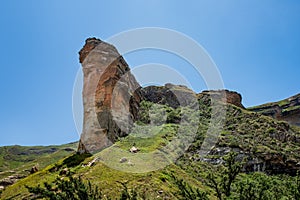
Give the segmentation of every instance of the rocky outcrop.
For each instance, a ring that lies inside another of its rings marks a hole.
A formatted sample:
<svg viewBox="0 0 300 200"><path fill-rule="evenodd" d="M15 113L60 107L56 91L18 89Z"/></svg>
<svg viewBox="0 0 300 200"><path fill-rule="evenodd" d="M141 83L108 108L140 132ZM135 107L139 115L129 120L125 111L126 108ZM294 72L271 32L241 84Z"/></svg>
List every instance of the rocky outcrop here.
<svg viewBox="0 0 300 200"><path fill-rule="evenodd" d="M259 106L248 108L248 110L255 112L257 112L264 115L272 117L275 119L285 121L292 125L300 126L300 93L296 95L281 101L277 102L264 104Z"/></svg>
<svg viewBox="0 0 300 200"><path fill-rule="evenodd" d="M239 148L223 147L214 147L210 152L208 157L200 159L203 161L216 165L224 163L223 156L227 155L230 152L237 152L237 158L240 162L244 162L243 171L248 173L251 172L263 172L269 174L287 174L295 176L300 169L300 162L294 159L290 159L285 156L279 152L275 153L260 153L254 154L243 150Z"/></svg>
<svg viewBox="0 0 300 200"><path fill-rule="evenodd" d="M80 57L79 59L82 66L84 77L83 95L84 113L84 117L83 128L78 149L79 152L84 153L88 152L90 153L98 151L109 146L116 141L118 137L127 135L135 119L140 99L140 94L135 90L140 87L132 74L127 64L123 58L113 46L98 39L94 38L89 38L82 49L79 53Z"/></svg>
<svg viewBox="0 0 300 200"><path fill-rule="evenodd" d="M214 99L222 102L231 104L244 109L245 108L242 104L242 96L238 93L233 91L225 90L207 90L197 94L199 100L200 99Z"/></svg>
<svg viewBox="0 0 300 200"><path fill-rule="evenodd" d="M143 99L151 102L171 106L169 107L176 108L181 106L183 107L189 105L195 99L202 99L206 101L208 106L210 99L212 99L226 103L234 105L241 108L246 108L242 104L242 96L238 93L233 91L225 90L206 90L198 94L195 93L190 89L185 86L181 85L176 85L168 83L163 86L149 86L141 89L141 94Z"/></svg>
<svg viewBox="0 0 300 200"><path fill-rule="evenodd" d="M30 175L31 174L38 172L38 170L37 166L33 166L30 171Z"/></svg>
<svg viewBox="0 0 300 200"><path fill-rule="evenodd" d="M20 175L16 174L17 175L12 175L5 178L1 180L0 181L0 188L4 189L6 187L15 183L19 180L25 177L24 175Z"/></svg>
<svg viewBox="0 0 300 200"><path fill-rule="evenodd" d="M181 106L183 107L189 105L197 99L196 94L191 90L185 86L180 85L176 85L169 83L168 83L164 85L166 86L149 86L141 89L141 95L143 99L144 100L159 104L166 105L167 105L173 108L177 108Z"/></svg>

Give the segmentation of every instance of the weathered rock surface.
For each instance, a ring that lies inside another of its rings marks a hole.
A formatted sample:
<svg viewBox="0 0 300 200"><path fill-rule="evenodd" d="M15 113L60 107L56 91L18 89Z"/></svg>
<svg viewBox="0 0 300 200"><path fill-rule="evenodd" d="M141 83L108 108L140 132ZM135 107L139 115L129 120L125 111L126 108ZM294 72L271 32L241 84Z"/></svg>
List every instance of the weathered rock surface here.
<svg viewBox="0 0 300 200"><path fill-rule="evenodd" d="M191 90L185 86L180 85L176 85L169 83L168 83L164 85L166 86L149 86L141 89L141 93L143 100L149 101L155 103L165 105L167 105L173 108L177 108L181 106L187 106L194 102L198 99L197 98L196 94Z"/></svg>
<svg viewBox="0 0 300 200"><path fill-rule="evenodd" d="M193 91L185 86L168 83L164 86L149 86L141 89L141 94L143 99L151 102L165 105L169 105L171 107L176 108L182 106L187 106L191 104L196 99L206 99L208 104L211 98L222 102L232 104L236 106L242 108L246 108L242 104L242 96L238 93L233 91L225 90L214 90L204 91L198 94Z"/></svg>
<svg viewBox="0 0 300 200"><path fill-rule="evenodd" d="M17 175L19 174L15 175L9 176L1 180L0 181L0 187L4 189L6 187L13 184L19 180L25 177L24 175Z"/></svg>
<svg viewBox="0 0 300 200"><path fill-rule="evenodd" d="M37 167L38 166L33 166L30 171L30 175L31 174L35 173L39 171Z"/></svg>
<svg viewBox="0 0 300 200"><path fill-rule="evenodd" d="M94 38L89 38L81 51L79 52L84 76L83 96L84 112L84 116L83 129L78 150L80 152L95 152L111 145L118 137L127 135L133 122L134 122L140 99L139 94L134 91L140 87L123 58L113 46L98 39Z"/></svg>
<svg viewBox="0 0 300 200"><path fill-rule="evenodd" d="M136 153L140 150L139 149L133 146L134 147L131 147L129 151L132 153Z"/></svg>
<svg viewBox="0 0 300 200"><path fill-rule="evenodd" d="M248 110L260 113L261 114L272 117L275 119L280 120L286 121L290 124L293 125L300 126L300 94L296 95L281 101L277 102L264 104L259 106L248 108Z"/></svg>
<svg viewBox="0 0 300 200"><path fill-rule="evenodd" d="M300 169L300 162L296 160L290 159L280 153L281 152L275 153L260 153L254 154L243 150L239 148L223 147L216 147L210 151L209 155L215 156L211 158L203 158L202 160L210 163L215 165L220 164L225 162L222 157L231 152L237 152L237 159L242 162L243 160L245 163L242 171L247 172L263 172L269 174L287 174L295 176Z"/></svg>
<svg viewBox="0 0 300 200"><path fill-rule="evenodd" d="M129 160L125 157L122 157L119 161L120 163L124 163L128 161Z"/></svg>
<svg viewBox="0 0 300 200"><path fill-rule="evenodd" d="M211 90L207 91L207 90L197 94L199 100L200 99L214 99L222 102L231 104L241 108L245 108L242 104L242 96L238 93L233 91L225 90Z"/></svg>

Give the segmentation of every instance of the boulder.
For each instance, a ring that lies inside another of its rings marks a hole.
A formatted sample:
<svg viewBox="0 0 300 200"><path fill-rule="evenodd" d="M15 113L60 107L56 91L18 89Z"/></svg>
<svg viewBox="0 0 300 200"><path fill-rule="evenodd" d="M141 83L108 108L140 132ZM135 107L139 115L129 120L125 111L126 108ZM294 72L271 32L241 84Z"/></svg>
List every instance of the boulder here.
<svg viewBox="0 0 300 200"><path fill-rule="evenodd" d="M119 162L122 163L124 163L128 161L129 160L125 157L122 157Z"/></svg>
<svg viewBox="0 0 300 200"><path fill-rule="evenodd" d="M69 173L69 169L67 168L62 169L59 173L59 175L67 175Z"/></svg>
<svg viewBox="0 0 300 200"><path fill-rule="evenodd" d="M38 168L35 166L33 166L30 171L30 175L31 174L38 172Z"/></svg>
<svg viewBox="0 0 300 200"><path fill-rule="evenodd" d="M132 147L131 147L129 151L132 153L136 153L140 150L134 146Z"/></svg>

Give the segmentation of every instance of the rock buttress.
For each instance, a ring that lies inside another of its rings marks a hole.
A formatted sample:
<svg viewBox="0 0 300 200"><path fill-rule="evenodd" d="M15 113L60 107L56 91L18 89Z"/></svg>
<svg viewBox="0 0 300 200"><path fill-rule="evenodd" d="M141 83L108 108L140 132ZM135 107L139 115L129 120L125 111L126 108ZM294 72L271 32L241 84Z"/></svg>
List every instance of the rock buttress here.
<svg viewBox="0 0 300 200"><path fill-rule="evenodd" d="M242 103L242 98L241 94L238 93L233 91L225 90L211 90L207 91L202 91L202 92L198 94L197 93L198 99L204 98L208 98L208 99L212 98L216 100L218 100L222 102L231 104L241 108L245 109L245 108Z"/></svg>
<svg viewBox="0 0 300 200"><path fill-rule="evenodd" d="M126 136L136 118L140 99L140 95L136 91L140 86L132 74L127 64L123 58L118 52L115 47L96 38L89 38L79 53L80 57L79 59L82 66L84 78L83 89L83 103L84 111L83 128L78 149L78 152L83 153L93 153L101 150L111 145L116 141L118 137Z"/></svg>

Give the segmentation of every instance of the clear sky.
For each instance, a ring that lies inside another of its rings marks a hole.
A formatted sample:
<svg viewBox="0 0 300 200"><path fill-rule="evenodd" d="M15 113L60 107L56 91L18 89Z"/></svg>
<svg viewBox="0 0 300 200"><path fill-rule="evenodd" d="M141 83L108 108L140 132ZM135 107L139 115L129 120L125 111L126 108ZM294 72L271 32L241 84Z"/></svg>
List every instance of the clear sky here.
<svg viewBox="0 0 300 200"><path fill-rule="evenodd" d="M107 1L91 0L87 1L61 0L42 1L38 0L28 0L24 1L10 0L1 2L0 13L0 45L1 70L0 77L0 145L6 145L19 144L23 145L52 144L60 144L78 140L79 137L74 125L72 113L72 89L76 73L80 66L78 60L78 53L87 37L94 36L104 40L117 33L130 29L144 27L162 27L176 30L190 36L206 49L219 68L226 88L240 92L243 96L243 102L245 107L282 99L291 96L300 92L299 84L300 64L300 2L296 0L283 1L237 0L222 1L218 0L201 1L149 0L113 0ZM173 65L177 65L170 56L145 51L124 57L131 66L152 62ZM199 80L199 87L197 92L206 89Z"/></svg>

